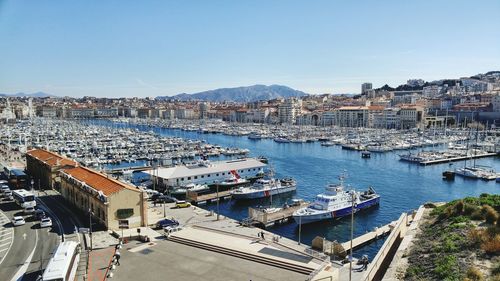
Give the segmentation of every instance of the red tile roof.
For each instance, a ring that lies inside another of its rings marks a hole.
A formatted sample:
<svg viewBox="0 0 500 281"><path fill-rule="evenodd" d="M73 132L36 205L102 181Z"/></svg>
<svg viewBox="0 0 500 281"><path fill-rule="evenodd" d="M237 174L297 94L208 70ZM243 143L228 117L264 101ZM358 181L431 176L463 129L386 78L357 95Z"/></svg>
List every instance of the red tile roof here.
<svg viewBox="0 0 500 281"><path fill-rule="evenodd" d="M73 166L77 166L77 162L67 158L65 158L53 152L41 149L33 149L35 150L28 151L27 154L43 162L52 167L57 166L67 166L65 165Z"/></svg>
<svg viewBox="0 0 500 281"><path fill-rule="evenodd" d="M93 188L101 191L107 196L118 192L124 189L127 189L139 192L139 190L105 175L94 170L79 166L81 167L70 168L62 170L62 172L78 180L79 181L84 182Z"/></svg>

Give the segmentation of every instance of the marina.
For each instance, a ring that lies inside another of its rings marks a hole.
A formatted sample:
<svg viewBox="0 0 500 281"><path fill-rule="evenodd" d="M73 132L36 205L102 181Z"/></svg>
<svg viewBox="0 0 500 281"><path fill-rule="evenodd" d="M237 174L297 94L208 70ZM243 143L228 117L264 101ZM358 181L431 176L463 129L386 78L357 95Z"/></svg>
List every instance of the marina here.
<svg viewBox="0 0 500 281"><path fill-rule="evenodd" d="M68 122L57 126L79 128L72 123L80 123L99 132L119 131L148 136L156 139L177 140L190 143L195 152L200 144L209 145L214 152L225 147L240 151L249 151L248 156L257 165L265 165L264 161L271 164L277 178L293 177L297 187L295 192L272 196L272 201L268 197L250 200L231 200L231 190L219 190L218 196L213 182L210 192L187 193L193 202L210 211L219 212L223 215L243 222L248 216L248 209L259 205L269 209L280 208L291 198L299 198L310 202L330 183L335 181L336 176L346 170L353 175L348 182L354 186L375 186L377 192L381 197L380 204L365 211L355 213L354 235L359 236L389 223L402 212L412 208L417 208L416 203L430 201L445 201L469 195L476 195L486 192L496 192L497 188L495 182L471 181L464 178L458 178L453 182L441 181L443 168L440 164L421 166L399 161L399 151L387 151L383 153L371 152L370 160L361 159L359 152L343 149L339 142L331 146L323 146L320 140L298 143L279 143L270 138L250 139L245 135L225 135L221 133L203 133L196 130L186 130L157 127L150 125L137 125L123 122L117 123L106 120L86 120L75 122ZM140 176L150 179L149 186L153 183L151 176L160 170L178 164L182 166L197 165L204 161L202 155L191 159L173 160L164 167L155 162L154 158L128 162L99 164L98 167L120 173L127 171L135 177ZM305 243L310 243L316 235L321 235L330 240L345 241L348 236L349 227L346 219L303 225L301 239ZM467 134L466 130L456 130L441 134L425 133L431 139L444 139L438 143L425 146L427 151L442 151L448 148L450 142L460 143ZM273 224L272 232L294 240L298 240L298 227L296 222ZM329 128L332 132L345 134L344 138L363 136L370 137L376 133L365 129L348 130L339 128ZM398 139L410 138L421 139L416 132L393 132L389 130L383 133ZM9 144L22 150L25 144L30 142L30 137L23 137L19 141L19 132L26 131L19 125L13 125L18 126L16 139ZM359 249L359 253L374 255L381 245L376 241ZM476 160L479 165L490 166L498 170L498 165L493 156ZM237 155L221 155L222 161L239 160ZM2 137L4 142L14 135L14 129L10 128ZM489 133L484 138L495 144L495 134ZM406 149L417 155L422 146L418 147ZM53 142L64 143L71 140L68 136ZM215 156L208 156L211 164L216 163ZM324 137L334 143L334 137ZM32 137L37 144L43 146L43 142L38 142ZM62 132L71 129L58 128ZM150 168L146 173L139 170ZM418 186L408 183L419 182ZM217 204L207 204L211 202L220 202Z"/></svg>

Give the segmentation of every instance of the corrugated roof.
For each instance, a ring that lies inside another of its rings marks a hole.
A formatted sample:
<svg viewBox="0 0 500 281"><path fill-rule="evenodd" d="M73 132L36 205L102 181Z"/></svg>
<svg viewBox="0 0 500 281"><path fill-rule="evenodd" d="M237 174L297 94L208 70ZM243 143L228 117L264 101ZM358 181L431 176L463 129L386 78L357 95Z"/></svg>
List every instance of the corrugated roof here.
<svg viewBox="0 0 500 281"><path fill-rule="evenodd" d="M71 168L62 170L63 173L69 175L79 181L84 182L96 190L102 191L104 195L108 196L112 194L116 193L124 189L134 190L132 191L140 192L138 189L116 180L94 170L80 166L80 167Z"/></svg>
<svg viewBox="0 0 500 281"><path fill-rule="evenodd" d="M267 165L257 160L252 158L243 159L213 162L206 166L188 166L182 165L169 168L161 168L154 172L159 178L170 179L201 175L211 174L216 173L227 172L233 170L237 170L255 168L262 168ZM147 171L146 173L152 174L152 171Z"/></svg>
<svg viewBox="0 0 500 281"><path fill-rule="evenodd" d="M27 154L43 162L52 167L55 166L65 166L63 165L77 166L77 162L73 160L63 157L53 152L41 149L33 149L35 150L28 151Z"/></svg>

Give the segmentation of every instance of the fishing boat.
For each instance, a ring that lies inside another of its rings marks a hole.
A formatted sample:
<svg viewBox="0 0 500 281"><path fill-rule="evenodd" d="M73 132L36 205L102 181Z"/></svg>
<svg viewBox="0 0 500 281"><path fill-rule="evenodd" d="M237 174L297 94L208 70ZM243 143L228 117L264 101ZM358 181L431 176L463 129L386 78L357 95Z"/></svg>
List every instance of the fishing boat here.
<svg viewBox="0 0 500 281"><path fill-rule="evenodd" d="M202 192L210 190L209 189L208 185L202 184L189 183L187 185L173 189L170 193L172 195L181 195L186 194L188 191L199 192L197 193Z"/></svg>
<svg viewBox="0 0 500 281"><path fill-rule="evenodd" d="M335 219L343 217L364 209L374 206L379 204L380 197L371 186L365 192L360 192L353 190L346 190L345 191L342 176L339 184L328 185L325 192L318 195L313 203L307 207L299 209L293 213L293 218L297 224L306 224L324 220Z"/></svg>
<svg viewBox="0 0 500 281"><path fill-rule="evenodd" d="M246 179L240 177L236 171L232 170L231 173L230 177L229 177L218 183L219 186L223 188L231 188L249 183L250 182Z"/></svg>
<svg viewBox="0 0 500 281"><path fill-rule="evenodd" d="M253 199L269 197L275 195L295 191L296 189L296 184L295 180L291 179L280 180L272 178L268 179L262 179L257 180L252 186L246 187L241 187L231 192L232 198L236 200L247 199Z"/></svg>

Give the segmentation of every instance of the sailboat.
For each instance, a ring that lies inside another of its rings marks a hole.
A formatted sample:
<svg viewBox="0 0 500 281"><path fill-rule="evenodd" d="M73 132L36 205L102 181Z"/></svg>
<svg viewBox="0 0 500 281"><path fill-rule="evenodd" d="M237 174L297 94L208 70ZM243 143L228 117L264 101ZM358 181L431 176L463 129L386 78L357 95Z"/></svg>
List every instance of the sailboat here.
<svg viewBox="0 0 500 281"><path fill-rule="evenodd" d="M467 160L465 158L464 167L455 169L455 174L464 177L477 179L490 180L497 180L498 175L493 168L485 166L476 165L476 161L475 158L477 150L476 146L474 149L473 166L467 166ZM476 126L476 145L477 147L478 135L479 126ZM467 139L467 146L466 153L469 153L469 142L470 136ZM469 135L472 130L471 128Z"/></svg>

